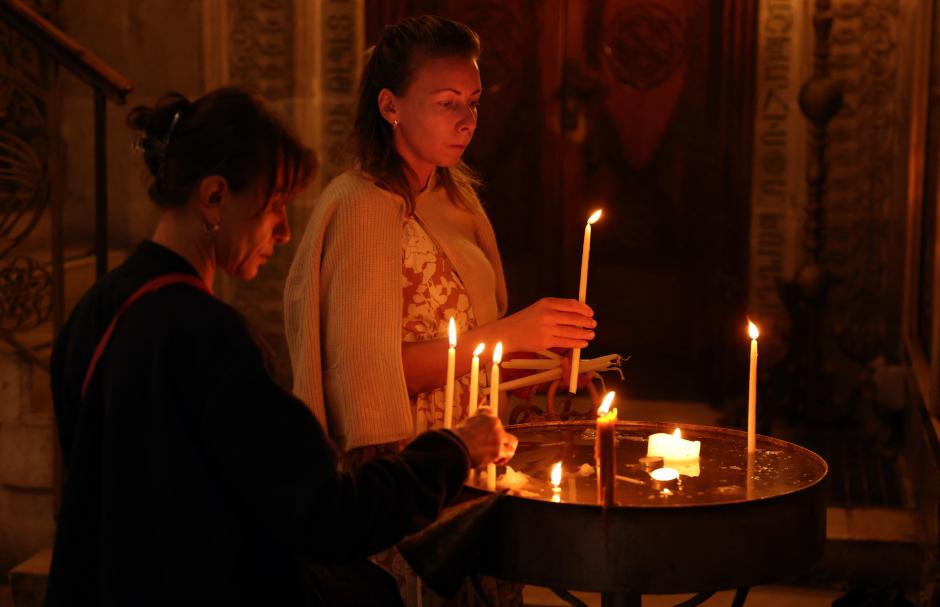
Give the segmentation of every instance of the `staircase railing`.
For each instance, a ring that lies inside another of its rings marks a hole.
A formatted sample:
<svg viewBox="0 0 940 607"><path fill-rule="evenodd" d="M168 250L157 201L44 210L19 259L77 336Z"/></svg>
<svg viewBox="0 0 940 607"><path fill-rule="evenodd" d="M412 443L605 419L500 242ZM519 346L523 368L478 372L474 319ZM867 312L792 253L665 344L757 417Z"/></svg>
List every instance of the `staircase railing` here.
<svg viewBox="0 0 940 607"><path fill-rule="evenodd" d="M44 145L31 146L13 133L2 133L0 140L0 337L25 359L36 366L48 370L48 363L15 336L16 332L36 328L51 317L55 333L62 326L65 312L65 252L62 190L59 185L62 156L58 140L58 100L50 85L42 122L45 132ZM108 225L106 109L107 101L123 106L133 87L128 79L65 33L22 0L0 0L0 21L24 40L35 46L44 58L51 59L52 73L47 85L55 80L56 67L60 66L73 74L92 89L94 97L94 138L95 235L94 250L96 276L100 278L108 269ZM49 266L23 256L10 256L10 252L33 231L48 206L50 211L51 229L51 274L45 269ZM14 57L14 64L0 78L0 82L7 79L24 90L24 97L39 95L42 83L35 82L35 74L17 73L20 68L29 69L28 65L18 66ZM30 107L39 107L38 103L25 103ZM41 66L34 72L45 73Z"/></svg>

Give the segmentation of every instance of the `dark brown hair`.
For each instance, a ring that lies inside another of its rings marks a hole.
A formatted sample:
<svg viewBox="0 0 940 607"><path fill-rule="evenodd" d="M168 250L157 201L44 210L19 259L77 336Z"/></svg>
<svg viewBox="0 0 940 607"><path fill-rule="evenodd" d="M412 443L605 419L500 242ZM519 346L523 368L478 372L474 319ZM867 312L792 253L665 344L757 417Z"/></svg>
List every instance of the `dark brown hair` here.
<svg viewBox="0 0 940 607"><path fill-rule="evenodd" d="M376 178L388 189L406 200L409 213L414 210L414 194L409 186L408 175L411 170L395 149L392 128L380 113L377 102L379 93L384 87L398 96L403 96L423 62L435 58L457 57L477 60L481 52L479 36L466 25L437 16L424 15L404 19L393 26L386 26L376 45L371 49L360 80L358 102L352 133L352 142L354 159L359 168ZM437 167L438 182L446 189L451 202L470 210L480 206L475 192L480 181L469 167L461 161L453 167Z"/></svg>
<svg viewBox="0 0 940 607"><path fill-rule="evenodd" d="M307 186L314 176L316 165L315 154L300 142L279 119L272 114L257 97L238 87L225 87L213 91L191 102L180 93L169 92L153 106L136 106L127 116L127 126L140 133L135 146L143 153L147 166L154 179L148 190L149 197L162 208L182 206L203 178L213 175L223 176L232 192L239 193L250 187L260 188L269 200L275 195L291 196Z"/></svg>

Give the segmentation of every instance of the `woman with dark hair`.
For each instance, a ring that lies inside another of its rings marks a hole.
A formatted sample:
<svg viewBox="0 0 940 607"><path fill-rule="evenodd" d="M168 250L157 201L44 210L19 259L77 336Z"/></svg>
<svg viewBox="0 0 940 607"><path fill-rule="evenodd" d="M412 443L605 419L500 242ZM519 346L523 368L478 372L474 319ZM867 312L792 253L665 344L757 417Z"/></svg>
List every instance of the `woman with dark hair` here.
<svg viewBox="0 0 940 607"><path fill-rule="evenodd" d="M435 16L419 16L386 28L369 56L362 75L352 137L355 167L335 179L318 198L292 266L285 290L285 317L294 375L294 392L317 412L345 454L344 463L351 469L379 453L395 452L417 432L443 425L448 319L454 317L460 336L457 347L454 422L467 416L471 352L481 341L491 348L500 340L508 351L534 351L554 347L585 347L593 336L592 309L575 300L547 298L505 318L507 300L502 268L493 230L476 194L477 179L461 159L476 129L482 88L477 61L481 51L478 35L465 25ZM416 602L413 580L401 564L388 566L398 573L402 590Z"/></svg>
<svg viewBox="0 0 940 607"><path fill-rule="evenodd" d="M364 592L368 603L392 604L399 599L389 578L363 558L427 524L461 485L470 466L497 459L501 448L512 443L493 416L477 415L451 432L425 432L395 457L377 459L352 474L337 474L336 454L309 408L275 384L242 316L211 294L215 269L249 281L278 245L290 239L285 206L314 177L314 156L249 93L227 87L192 101L171 93L153 107L136 107L127 118L154 179L148 193L161 209L155 234L83 296L58 336L52 355L52 386L64 466L64 490L47 596L48 605L325 605L364 604L349 592Z"/></svg>

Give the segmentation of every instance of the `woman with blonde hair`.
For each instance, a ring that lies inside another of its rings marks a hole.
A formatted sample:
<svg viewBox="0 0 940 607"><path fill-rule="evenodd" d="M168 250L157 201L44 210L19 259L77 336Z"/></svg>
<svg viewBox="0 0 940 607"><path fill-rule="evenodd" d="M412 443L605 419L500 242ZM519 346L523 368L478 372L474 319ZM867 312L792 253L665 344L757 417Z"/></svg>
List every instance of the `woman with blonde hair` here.
<svg viewBox="0 0 940 607"><path fill-rule="evenodd" d="M417 432L443 425L448 321L453 316L459 333L453 418L455 424L468 414L469 373L473 348L481 342L491 348L500 340L508 351L535 351L552 347L585 347L593 336L592 309L575 300L546 298L506 318L506 288L494 232L475 191L479 182L461 158L476 129L482 88L477 61L481 51L478 35L465 25L436 16L419 16L386 28L369 56L362 75L352 137L354 166L328 185L316 203L289 274L285 292L285 315L296 393L324 419L332 436L346 452L343 463L352 469L379 453L395 452ZM414 577L392 556L384 563L397 575L404 594L416 603Z"/></svg>

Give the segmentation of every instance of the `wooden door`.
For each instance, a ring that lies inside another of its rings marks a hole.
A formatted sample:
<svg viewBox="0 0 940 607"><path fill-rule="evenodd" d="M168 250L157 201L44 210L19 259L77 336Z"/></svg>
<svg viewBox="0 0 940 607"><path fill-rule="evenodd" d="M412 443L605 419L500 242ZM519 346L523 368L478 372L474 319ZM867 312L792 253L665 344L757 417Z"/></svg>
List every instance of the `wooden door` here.
<svg viewBox="0 0 940 607"><path fill-rule="evenodd" d="M585 356L617 352L632 357L624 368L627 394L634 397L721 400L741 386L746 343L742 333L745 313L751 130L756 9L751 4L710 0L515 0L510 2L470 0L366 0L366 41L374 43L383 25L410 14L433 13L464 21L480 34L484 50L480 62L484 91L478 129L466 158L486 181L482 197L496 230L506 268L512 310L519 309L546 295L576 296L583 224L594 207L606 213L594 230L588 300L598 313L598 337Z"/></svg>

